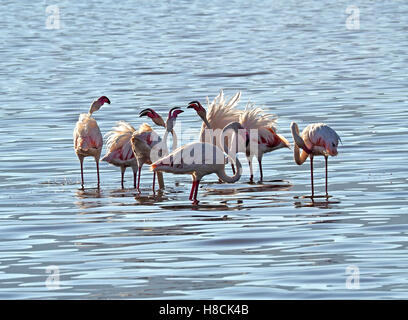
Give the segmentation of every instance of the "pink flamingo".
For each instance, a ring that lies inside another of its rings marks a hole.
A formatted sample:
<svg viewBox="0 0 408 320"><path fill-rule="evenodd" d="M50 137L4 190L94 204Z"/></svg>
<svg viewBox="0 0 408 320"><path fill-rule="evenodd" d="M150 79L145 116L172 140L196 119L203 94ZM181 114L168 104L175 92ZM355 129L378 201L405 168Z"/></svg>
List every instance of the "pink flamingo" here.
<svg viewBox="0 0 408 320"><path fill-rule="evenodd" d="M193 108L197 114L203 121L198 141L210 143L217 145L221 148L224 148L217 140L217 129L221 131L225 126L231 122L239 120L240 111L235 108L239 101L242 93L239 90L227 103L225 100L223 90L220 90L220 92L210 104L208 97L207 98L208 113L199 101L193 101L189 103L187 108ZM235 173L234 165L232 164L233 173Z"/></svg>
<svg viewBox="0 0 408 320"><path fill-rule="evenodd" d="M151 164L152 162L151 156L153 148L158 151L157 156L163 156L168 154L167 141L168 133L171 132L173 136L173 151L177 146L177 138L174 129L174 124L178 115L183 112L179 107L174 107L169 112L167 120L165 125L161 117L153 110L151 108L140 111L140 117L144 116L148 116L157 124L163 124L166 129L162 140L155 131L151 127L146 124L142 124L141 128L136 132L133 133L131 140L132 149L138 165L138 179L137 188L140 192L140 183L141 169L144 163ZM164 183L162 174L160 171L157 175L160 189L164 189ZM153 173L153 192L155 188L155 182L156 172Z"/></svg>
<svg viewBox="0 0 408 320"><path fill-rule="evenodd" d="M131 167L133 171L134 185L136 189L136 180L138 167L137 162L134 156L130 142L132 135L136 130L133 126L128 123L124 121L119 121L112 131L111 131L106 134L107 138L107 143L106 147L107 151L106 155L100 161L105 161L113 165L121 167L121 186L124 190L124 175L127 167Z"/></svg>
<svg viewBox="0 0 408 320"><path fill-rule="evenodd" d="M225 153L217 146L213 144L202 142L194 142L183 146L175 150L165 157L158 160L151 165L151 169L155 172L167 172L175 174L190 174L192 177L192 188L191 188L189 200L193 200L193 204L198 204L197 197L199 184L202 178L207 175L214 173L223 181L229 183L234 183L240 179L242 170L241 164L238 158L233 159L237 167L236 171L232 177L228 176L225 172L225 166L226 160ZM231 128L234 129L241 129L239 128Z"/></svg>
<svg viewBox="0 0 408 320"><path fill-rule="evenodd" d="M338 152L337 150L338 144L341 140L338 134L330 127L323 123L319 123L309 124L306 128L305 127L300 137L298 125L292 121L291 126L292 135L295 142L294 147L294 156L295 162L299 165L303 164L309 156L310 157L311 171L311 179L312 197L314 197L313 163L314 156L321 155L325 157L326 181L326 197L328 197L328 156L337 156ZM303 150L300 155L299 148Z"/></svg>
<svg viewBox="0 0 408 320"><path fill-rule="evenodd" d="M109 132L105 135L108 137L107 142L107 153L101 160L121 168L121 186L124 190L124 174L127 167L131 167L133 171L133 178L134 188L136 188L136 182L138 170L138 164L133 152L131 140L133 134L137 130L131 125L124 121L119 121L112 131ZM156 125L165 127L165 123L161 116L151 109L145 109L139 115L147 115ZM140 126L138 132L140 133L151 130L151 127L146 124Z"/></svg>
<svg viewBox="0 0 408 320"><path fill-rule="evenodd" d="M199 142L206 142L216 144L214 140L214 136L206 134L206 129L214 130L218 129L222 130L228 123L239 120L240 111L235 108L239 101L241 96L241 92L237 92L228 102L225 102L223 91L224 90L220 90L220 92L210 104L207 96L207 105L208 113L199 101L193 101L189 103L187 108L193 108L197 114L203 121L200 133Z"/></svg>
<svg viewBox="0 0 408 320"><path fill-rule="evenodd" d="M253 173L252 160L255 155L259 163L260 177L260 181L263 181L262 160L264 154L282 148L290 148L290 142L281 135L276 133L276 118L274 115L265 113L261 108L256 108L252 105L247 105L245 111L242 111L239 117L239 121L230 123L227 127L235 129L238 133L236 129L240 127L244 128L238 132L241 136L242 140L238 139L237 135L233 136L240 142L238 145L232 140L230 151L233 157L235 152L245 152L250 170L250 181L253 182Z"/></svg>
<svg viewBox="0 0 408 320"><path fill-rule="evenodd" d="M110 100L105 96L102 96L91 104L88 114L80 114L79 119L76 124L73 134L74 144L74 148L80 162L81 168L81 181L82 189L84 189L83 164L83 159L88 156L94 156L97 170L98 190L100 186L99 167L99 160L103 143L102 135L96 121L92 116L92 113L100 109L101 106L105 103L110 104Z"/></svg>

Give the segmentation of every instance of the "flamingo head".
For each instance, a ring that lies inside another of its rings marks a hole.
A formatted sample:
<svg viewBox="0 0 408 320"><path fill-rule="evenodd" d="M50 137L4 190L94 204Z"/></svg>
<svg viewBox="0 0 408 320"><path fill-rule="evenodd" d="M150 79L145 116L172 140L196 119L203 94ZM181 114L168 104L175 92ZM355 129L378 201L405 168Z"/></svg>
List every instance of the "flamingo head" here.
<svg viewBox="0 0 408 320"><path fill-rule="evenodd" d="M178 114L183 113L181 112L185 112L179 107L174 107L169 111L168 118L175 119L177 118Z"/></svg>
<svg viewBox="0 0 408 320"><path fill-rule="evenodd" d="M102 96L96 100L102 105L105 103L111 104L109 103L111 103L108 97L104 96Z"/></svg>
<svg viewBox="0 0 408 320"><path fill-rule="evenodd" d="M338 145L338 141L331 141L326 144L326 150L330 156L337 156L338 153L337 149Z"/></svg>
<svg viewBox="0 0 408 320"><path fill-rule="evenodd" d="M91 105L89 112L89 114L93 114L92 113L99 110L104 103L106 103L110 104L110 100L105 96L101 96L101 97L94 101L93 102Z"/></svg>
<svg viewBox="0 0 408 320"><path fill-rule="evenodd" d="M173 107L169 112L168 117L166 123L166 130L170 132L173 130L175 122L177 117L180 113L185 112L179 107Z"/></svg>
<svg viewBox="0 0 408 320"><path fill-rule="evenodd" d="M204 107L203 107L199 101L193 101L188 104L187 108L193 108L202 119L205 119L206 117L206 111Z"/></svg>
<svg viewBox="0 0 408 320"><path fill-rule="evenodd" d="M164 121L160 115L156 113L153 109L149 108L143 110L139 113L139 117L147 116L147 117L151 118L154 123L159 126L165 127L166 126Z"/></svg>

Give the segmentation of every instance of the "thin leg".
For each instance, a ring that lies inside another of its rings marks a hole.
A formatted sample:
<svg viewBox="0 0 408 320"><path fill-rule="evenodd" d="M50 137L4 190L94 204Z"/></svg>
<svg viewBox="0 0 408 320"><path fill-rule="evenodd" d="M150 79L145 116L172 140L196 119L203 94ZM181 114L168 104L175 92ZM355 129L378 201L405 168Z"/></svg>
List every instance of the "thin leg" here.
<svg viewBox="0 0 408 320"><path fill-rule="evenodd" d="M191 189L190 193L189 200L192 200L193 195L195 188L196 182L197 181L193 180Z"/></svg>
<svg viewBox="0 0 408 320"><path fill-rule="evenodd" d="M80 160L81 174L81 184L83 190L84 188L84 182L83 167L83 159L82 157L78 160Z"/></svg>
<svg viewBox="0 0 408 320"><path fill-rule="evenodd" d="M126 168L127 167L121 167L121 188L124 189L124 175Z"/></svg>
<svg viewBox="0 0 408 320"><path fill-rule="evenodd" d="M140 183L141 169L141 165L138 169L138 180L137 185L137 189L140 193Z"/></svg>
<svg viewBox="0 0 408 320"><path fill-rule="evenodd" d="M164 190L165 188L164 180L163 175L163 173L161 172L157 172L157 179L159 187L160 190Z"/></svg>
<svg viewBox="0 0 408 320"><path fill-rule="evenodd" d="M263 181L263 177L262 164L261 159L258 159L260 174L260 179L261 183Z"/></svg>
<svg viewBox="0 0 408 320"><path fill-rule="evenodd" d="M134 188L136 188L136 183L137 175L137 171L133 171L133 176L134 184Z"/></svg>
<svg viewBox="0 0 408 320"><path fill-rule="evenodd" d="M155 184L156 176L156 172L153 172L153 193L155 190Z"/></svg>
<svg viewBox="0 0 408 320"><path fill-rule="evenodd" d="M97 187L99 190L100 186L100 182L99 169L99 160L96 160L97 176Z"/></svg>
<svg viewBox="0 0 408 320"><path fill-rule="evenodd" d="M325 156L325 161L326 177L326 197L328 197L328 158L329 157Z"/></svg>
<svg viewBox="0 0 408 320"><path fill-rule="evenodd" d="M250 170L250 181L252 184L253 180L253 170L252 163L252 159L248 158L247 158Z"/></svg>
<svg viewBox="0 0 408 320"><path fill-rule="evenodd" d="M194 203L198 203L197 198L199 183L201 181L197 180L199 181L196 181L194 193L194 198L193 196Z"/></svg>
<svg viewBox="0 0 408 320"><path fill-rule="evenodd" d="M312 193L312 197L314 197L314 187L313 172L313 157L311 154L310 159L311 175L311 183Z"/></svg>

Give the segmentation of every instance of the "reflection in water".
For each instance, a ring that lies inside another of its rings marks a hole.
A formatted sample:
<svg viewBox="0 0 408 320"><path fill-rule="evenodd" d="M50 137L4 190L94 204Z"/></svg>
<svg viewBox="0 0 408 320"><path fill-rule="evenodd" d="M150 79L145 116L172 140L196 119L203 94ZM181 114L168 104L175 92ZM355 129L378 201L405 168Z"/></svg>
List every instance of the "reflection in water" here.
<svg viewBox="0 0 408 320"><path fill-rule="evenodd" d="M154 193L150 194L137 193L134 198L138 204L149 205L153 205L157 203L172 201L172 198L166 194L163 190L156 190ZM171 195L171 193L168 194Z"/></svg>
<svg viewBox="0 0 408 320"><path fill-rule="evenodd" d="M101 189L97 188L87 188L85 189L78 189L76 193L76 195L77 197L82 199L91 198L101 198L102 196Z"/></svg>
<svg viewBox="0 0 408 320"><path fill-rule="evenodd" d="M313 196L315 197L307 196L302 196L300 197L298 196L293 197L296 199L310 199L310 201L295 201L294 204L295 208L308 207L314 207L326 209L330 209L333 208L333 205L341 204L339 200L328 200L332 197L330 195L329 197L323 196ZM317 201L316 199L320 199L318 198L322 198L326 200L321 201Z"/></svg>
<svg viewBox="0 0 408 320"><path fill-rule="evenodd" d="M78 189L76 192L76 197L85 201L75 201L74 204L81 209L86 209L105 206L102 200L93 201L93 199L102 199L103 195L100 189L96 188L89 188L85 189Z"/></svg>

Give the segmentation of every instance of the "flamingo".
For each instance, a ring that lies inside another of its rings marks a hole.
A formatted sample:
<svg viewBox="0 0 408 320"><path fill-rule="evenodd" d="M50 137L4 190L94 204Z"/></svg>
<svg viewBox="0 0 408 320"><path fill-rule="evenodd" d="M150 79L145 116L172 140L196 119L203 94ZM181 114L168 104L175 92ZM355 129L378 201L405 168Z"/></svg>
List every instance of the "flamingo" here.
<svg viewBox="0 0 408 320"><path fill-rule="evenodd" d="M169 112L167 120L165 125L161 117L153 110L149 108L141 111L139 117L148 116L157 124L163 125L166 129L162 140L155 131L147 124L142 124L141 128L136 132L133 133L131 140L132 149L138 165L138 179L137 188L140 192L140 181L141 169L144 163L152 164L151 154L153 150L158 152L157 157L160 153L163 156L168 154L167 141L168 133L171 132L173 136L173 149L177 148L177 139L174 129L174 124L178 114L184 112L178 107L174 107ZM158 172L158 180L160 189L164 189L164 183L162 173ZM153 173L153 192L155 187L155 180L156 172Z"/></svg>
<svg viewBox="0 0 408 320"><path fill-rule="evenodd" d="M121 186L124 190L124 174L127 167L131 167L133 171L133 178L134 188L136 188L136 181L138 169L138 164L132 149L131 139L133 134L137 130L131 125L124 121L119 121L112 131L109 132L105 135L108 137L107 142L107 153L101 160L120 167L121 169ZM153 121L156 124L165 128L165 123L161 116L151 109L145 109L150 111L143 114L149 116ZM143 125L139 127L139 132L143 132L145 130L149 130L149 127Z"/></svg>
<svg viewBox="0 0 408 320"><path fill-rule="evenodd" d="M131 139L132 135L136 130L133 126L128 123L124 121L119 121L116 125L111 131L106 134L107 138L107 143L106 147L107 151L106 155L100 161L105 161L113 165L121 167L121 186L124 190L124 175L127 167L131 167L133 171L134 188L136 188L136 181L138 166L132 150L130 139Z"/></svg>
<svg viewBox="0 0 408 320"><path fill-rule="evenodd" d="M81 181L82 189L84 189L83 164L83 159L88 156L93 156L96 162L97 174L97 183L98 189L100 188L99 165L99 160L103 143L102 135L96 121L92 116L92 113L100 109L103 104L106 103L110 104L110 100L105 96L101 96L98 100L93 101L87 114L80 114L80 115L73 132L74 146L75 151L79 159L81 167Z"/></svg>
<svg viewBox="0 0 408 320"><path fill-rule="evenodd" d="M237 132L237 128L243 128L239 133L242 139L236 148L235 142L231 143L230 153L234 154L236 152L245 152L250 170L250 182L253 182L253 171L252 162L254 155L257 159L259 164L260 176L260 181L263 181L262 159L264 154L282 148L290 148L290 142L281 135L276 133L276 118L274 115L266 113L260 108L247 104L246 109L240 113L239 121L230 123L227 128L232 128ZM239 137L235 136L237 140L238 143Z"/></svg>
<svg viewBox="0 0 408 320"><path fill-rule="evenodd" d="M155 172L167 172L175 174L190 174L192 177L192 184L189 199L193 201L193 204L198 204L197 196L199 184L202 178L207 175L214 173L223 181L229 183L234 183L240 179L242 170L241 164L238 158L233 159L237 167L236 171L231 178L225 172L225 166L226 160L225 153L217 146L213 144L204 142L194 142L185 145L175 150L165 157L158 160L151 165L151 170ZM226 146L224 144L224 150L226 150Z"/></svg>
<svg viewBox="0 0 408 320"><path fill-rule="evenodd" d="M331 128L327 125L323 123L316 123L307 125L302 132L301 137L299 134L299 130L298 125L294 122L292 122L290 127L294 141L294 159L297 164L300 165L304 163L308 157L310 157L312 197L314 197L313 163L314 156L325 156L326 182L326 197L328 197L328 156L337 156L338 152L337 149L340 138L336 131ZM300 147L302 149L302 153L298 152Z"/></svg>
<svg viewBox="0 0 408 320"><path fill-rule="evenodd" d="M199 137L199 142L205 142L212 143L221 147L217 141L217 134L211 130L222 130L225 126L231 122L239 120L240 111L235 108L239 101L242 93L239 91L227 102L225 102L223 90L220 90L220 92L210 104L208 97L207 98L208 113L199 101L193 101L188 104L187 108L193 108L197 114L203 121ZM235 169L232 163L233 174L235 173Z"/></svg>

